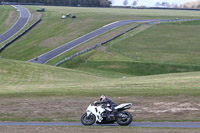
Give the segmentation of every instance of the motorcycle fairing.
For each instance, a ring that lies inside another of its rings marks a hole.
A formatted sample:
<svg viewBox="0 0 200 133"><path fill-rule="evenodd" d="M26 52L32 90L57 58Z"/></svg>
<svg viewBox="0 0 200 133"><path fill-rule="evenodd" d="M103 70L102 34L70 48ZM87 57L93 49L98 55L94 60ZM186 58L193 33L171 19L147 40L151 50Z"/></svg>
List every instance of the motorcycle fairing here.
<svg viewBox="0 0 200 133"><path fill-rule="evenodd" d="M87 113L87 118L91 113L94 114L96 117L96 121L101 122L103 119L104 118L100 115L106 110L100 106L94 106L90 105L87 109L86 111Z"/></svg>
<svg viewBox="0 0 200 133"><path fill-rule="evenodd" d="M123 103L125 104L121 104L115 107L116 110L123 109L127 109L131 108L132 104L133 103Z"/></svg>

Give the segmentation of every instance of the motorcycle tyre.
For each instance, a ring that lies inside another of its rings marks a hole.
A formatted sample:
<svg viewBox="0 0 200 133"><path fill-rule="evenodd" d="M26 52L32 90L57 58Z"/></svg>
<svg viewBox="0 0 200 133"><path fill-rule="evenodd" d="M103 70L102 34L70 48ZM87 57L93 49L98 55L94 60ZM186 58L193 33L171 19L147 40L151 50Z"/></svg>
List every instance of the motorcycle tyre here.
<svg viewBox="0 0 200 133"><path fill-rule="evenodd" d="M121 122L119 119L118 117L117 119L117 123L121 126L128 126L133 120L132 114L128 112L124 111L121 113L125 113L128 114L129 118L129 120L125 122Z"/></svg>
<svg viewBox="0 0 200 133"><path fill-rule="evenodd" d="M84 117L88 116L87 115L87 113L86 113L82 115L81 119L81 123L86 126L90 126L94 124L96 120L96 118L94 114L92 114L93 120L93 121L89 123L85 123L84 121Z"/></svg>

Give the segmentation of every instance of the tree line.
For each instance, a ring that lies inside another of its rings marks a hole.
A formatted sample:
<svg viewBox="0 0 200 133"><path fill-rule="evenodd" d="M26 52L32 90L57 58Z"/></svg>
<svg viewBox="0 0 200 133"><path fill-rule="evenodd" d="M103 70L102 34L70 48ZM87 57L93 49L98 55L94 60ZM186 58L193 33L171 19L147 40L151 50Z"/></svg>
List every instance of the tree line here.
<svg viewBox="0 0 200 133"><path fill-rule="evenodd" d="M183 7L188 8L200 8L200 0L192 2L188 2L183 5Z"/></svg>
<svg viewBox="0 0 200 133"><path fill-rule="evenodd" d="M41 4L46 5L63 6L73 6L90 7L107 7L111 6L112 3L111 0L0 0L0 1L2 4L5 3L7 4L11 3L15 2L13 3L26 4Z"/></svg>

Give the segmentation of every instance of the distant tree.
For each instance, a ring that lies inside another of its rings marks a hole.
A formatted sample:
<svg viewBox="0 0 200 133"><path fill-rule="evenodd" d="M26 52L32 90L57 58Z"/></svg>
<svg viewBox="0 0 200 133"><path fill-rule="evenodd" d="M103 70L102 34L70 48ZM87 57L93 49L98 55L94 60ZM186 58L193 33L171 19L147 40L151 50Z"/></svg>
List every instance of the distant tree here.
<svg viewBox="0 0 200 133"><path fill-rule="evenodd" d="M164 2L163 1L161 5L164 6L167 4Z"/></svg>
<svg viewBox="0 0 200 133"><path fill-rule="evenodd" d="M113 5L115 2L115 0L109 0Z"/></svg>
<svg viewBox="0 0 200 133"><path fill-rule="evenodd" d="M20 3L27 4L42 3L45 5L51 5L66 6L78 6L78 5L82 6L86 7L84 6L95 7L108 7L112 4L112 0L0 0L0 2L4 1L5 2L11 2Z"/></svg>
<svg viewBox="0 0 200 133"><path fill-rule="evenodd" d="M137 1L133 1L132 5L135 6L137 5Z"/></svg>
<svg viewBox="0 0 200 133"><path fill-rule="evenodd" d="M111 1L107 0L100 0L100 6L107 7L108 7L113 3Z"/></svg>
<svg viewBox="0 0 200 133"><path fill-rule="evenodd" d="M123 3L124 6L128 5L128 0L124 0Z"/></svg>
<svg viewBox="0 0 200 133"><path fill-rule="evenodd" d="M171 7L177 8L178 6L178 4L177 3L173 3L172 2Z"/></svg>
<svg viewBox="0 0 200 133"><path fill-rule="evenodd" d="M161 6L162 5L164 7L169 7L171 5L167 2L162 2Z"/></svg>
<svg viewBox="0 0 200 133"><path fill-rule="evenodd" d="M156 2L155 6L158 7L162 5L160 2Z"/></svg>

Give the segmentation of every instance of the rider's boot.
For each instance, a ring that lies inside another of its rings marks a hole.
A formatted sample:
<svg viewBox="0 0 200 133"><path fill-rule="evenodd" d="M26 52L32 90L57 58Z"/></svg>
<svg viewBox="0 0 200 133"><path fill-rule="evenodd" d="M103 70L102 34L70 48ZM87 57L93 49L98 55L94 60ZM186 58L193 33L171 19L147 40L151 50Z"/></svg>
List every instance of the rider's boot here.
<svg viewBox="0 0 200 133"><path fill-rule="evenodd" d="M109 111L107 114L107 118L110 119L111 115L111 113Z"/></svg>

